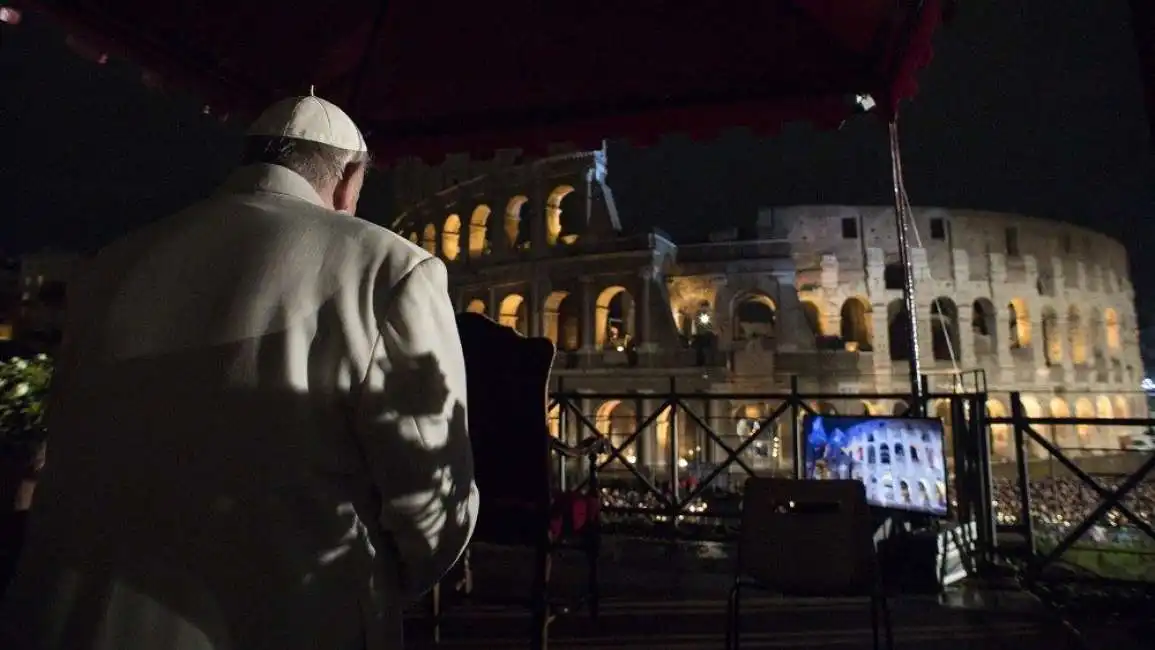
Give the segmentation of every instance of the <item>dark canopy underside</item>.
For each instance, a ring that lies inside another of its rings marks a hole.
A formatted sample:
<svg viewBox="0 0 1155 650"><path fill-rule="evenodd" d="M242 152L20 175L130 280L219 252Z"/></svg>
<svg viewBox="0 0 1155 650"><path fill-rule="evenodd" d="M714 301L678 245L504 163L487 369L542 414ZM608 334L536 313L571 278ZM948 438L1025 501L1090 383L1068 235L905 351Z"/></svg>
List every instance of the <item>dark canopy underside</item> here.
<svg viewBox="0 0 1155 650"><path fill-rule="evenodd" d="M930 60L931 38L941 18L941 0L737 0L727 3L597 0L582 3L529 1L437 3L426 0L337 0L309 5L277 0L32 0L24 3L51 15L71 32L77 48L94 57L124 57L143 66L148 83L185 87L202 96L215 113L248 116L276 98L310 91L344 105L363 127L379 160L412 155L434 160L454 151L482 156L505 147L539 154L556 142L592 148L608 137L644 143L671 131L706 138L727 127L742 126L769 133L792 121L806 120L822 127L835 127L855 111L854 96L869 94L885 118L916 91L915 74Z"/></svg>

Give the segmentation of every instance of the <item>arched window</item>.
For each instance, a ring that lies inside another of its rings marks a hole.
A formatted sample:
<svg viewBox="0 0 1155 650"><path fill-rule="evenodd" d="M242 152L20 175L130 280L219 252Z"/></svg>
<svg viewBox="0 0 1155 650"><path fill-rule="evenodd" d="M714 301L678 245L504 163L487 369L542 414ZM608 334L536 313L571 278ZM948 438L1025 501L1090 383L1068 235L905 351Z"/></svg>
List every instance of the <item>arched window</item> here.
<svg viewBox="0 0 1155 650"><path fill-rule="evenodd" d="M958 323L958 308L950 298L940 297L932 301L930 313L933 355L935 360L952 361L958 361L961 357Z"/></svg>
<svg viewBox="0 0 1155 650"><path fill-rule="evenodd" d="M450 214L446 219L443 227L441 240L442 240L441 250L444 257L448 260L456 260L460 253L460 233L462 224L459 215L455 214Z"/></svg>
<svg viewBox="0 0 1155 650"><path fill-rule="evenodd" d="M1109 308L1104 311L1104 323L1106 344L1108 349L1113 352L1118 352L1121 348L1121 344L1120 327L1118 314L1113 308Z"/></svg>
<svg viewBox="0 0 1155 650"><path fill-rule="evenodd" d="M509 248L516 250L521 248L524 241L528 234L523 232L521 214L524 204L528 201L527 197L519 195L512 198L508 202L503 221L505 234Z"/></svg>
<svg viewBox="0 0 1155 650"><path fill-rule="evenodd" d="M976 355L988 355L995 354L998 348L997 341L997 323L994 307L990 300L982 297L974 301L972 305L972 332Z"/></svg>
<svg viewBox="0 0 1155 650"><path fill-rule="evenodd" d="M490 251L490 244L488 230L491 211L487 205L479 205L473 210L470 220L468 240L468 254L470 258L479 258Z"/></svg>
<svg viewBox="0 0 1155 650"><path fill-rule="evenodd" d="M887 308L888 330L888 343L891 361L911 360L911 337L908 313L902 300L894 300L889 303Z"/></svg>
<svg viewBox="0 0 1155 650"><path fill-rule="evenodd" d="M742 296L735 304L732 320L735 340L748 340L773 338L776 316L776 307L774 303L768 296L759 293Z"/></svg>
<svg viewBox="0 0 1155 650"><path fill-rule="evenodd" d="M624 287L616 285L604 288L595 301L594 343L598 349L613 349L624 351L633 348L633 336L634 302L632 297Z"/></svg>
<svg viewBox="0 0 1155 650"><path fill-rule="evenodd" d="M581 346L581 320L578 300L571 294L565 291L554 291L545 299L543 317L546 337L553 341L559 350L570 351L578 350Z"/></svg>
<svg viewBox="0 0 1155 650"><path fill-rule="evenodd" d="M1062 359L1063 349L1062 339L1059 330L1059 326L1057 314L1049 307L1043 309L1042 320L1044 354L1047 365L1052 366L1060 364Z"/></svg>
<svg viewBox="0 0 1155 650"><path fill-rule="evenodd" d="M499 321L501 324L514 329L523 335L528 335L529 323L527 305L522 295L518 294L508 294L501 302L499 308Z"/></svg>
<svg viewBox="0 0 1155 650"><path fill-rule="evenodd" d="M566 243L573 243L577 238L577 233L572 232L573 228L565 228L563 221L563 212L562 203L567 196L574 192L574 187L567 185L562 185L553 189L547 198L546 205L546 240L549 245L553 245L559 242Z"/></svg>
<svg viewBox="0 0 1155 650"><path fill-rule="evenodd" d="M847 348L852 350L871 351L873 337L870 305L866 300L860 297L851 297L844 302L840 311L840 336Z"/></svg>
<svg viewBox="0 0 1155 650"><path fill-rule="evenodd" d="M436 255L437 249L437 232L436 227L432 224L428 224L423 231L422 242L422 247L431 254Z"/></svg>
<svg viewBox="0 0 1155 650"><path fill-rule="evenodd" d="M1025 302L1019 298L1014 298L1008 304L1008 311L1010 339L1010 349L1027 348L1031 342L1031 327L1029 314Z"/></svg>
<svg viewBox="0 0 1155 650"><path fill-rule="evenodd" d="M1067 323L1069 346L1072 364L1085 364L1087 361L1087 350L1086 331L1081 314L1077 306L1072 305L1068 311Z"/></svg>
<svg viewBox="0 0 1155 650"><path fill-rule="evenodd" d="M800 303L805 321L812 334L816 337L823 336L823 331L821 311L817 304L809 300L804 300Z"/></svg>

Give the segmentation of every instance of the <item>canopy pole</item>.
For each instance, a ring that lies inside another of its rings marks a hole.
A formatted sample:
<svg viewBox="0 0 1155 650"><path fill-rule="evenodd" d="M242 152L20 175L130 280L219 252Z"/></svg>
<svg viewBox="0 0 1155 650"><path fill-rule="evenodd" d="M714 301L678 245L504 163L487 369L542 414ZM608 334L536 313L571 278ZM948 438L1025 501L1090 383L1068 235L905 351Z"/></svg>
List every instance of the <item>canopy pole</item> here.
<svg viewBox="0 0 1155 650"><path fill-rule="evenodd" d="M371 63L382 29L389 4L388 0L381 0L374 18L364 51L358 66L356 76L349 95L347 110L356 119L360 117L358 108L363 95L364 86L371 69Z"/></svg>
<svg viewBox="0 0 1155 650"><path fill-rule="evenodd" d="M911 216L909 212L902 168L897 116L889 123L890 152L892 167L892 176L899 259L903 272L903 301L906 311L907 324L909 332L909 377L911 393L910 415L921 416L923 412L923 390L918 327L918 308L914 267L911 260L909 231Z"/></svg>

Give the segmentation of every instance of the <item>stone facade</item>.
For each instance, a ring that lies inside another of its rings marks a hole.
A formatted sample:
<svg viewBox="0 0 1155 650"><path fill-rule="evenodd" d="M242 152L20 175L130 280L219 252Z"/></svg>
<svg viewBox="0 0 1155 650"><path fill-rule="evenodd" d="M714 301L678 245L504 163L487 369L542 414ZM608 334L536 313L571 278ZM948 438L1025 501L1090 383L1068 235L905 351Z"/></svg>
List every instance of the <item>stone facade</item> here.
<svg viewBox="0 0 1155 650"><path fill-rule="evenodd" d="M662 231L623 231L606 177L605 152L568 153L518 165L512 155L485 164L458 159L442 167L402 166L397 175L403 212L393 227L447 262L458 309L485 314L528 335L550 337L560 348L552 380L565 390L637 395L630 399L579 399L592 425L624 442L639 427L644 433L628 446L628 457L654 467L724 456L723 448L703 435L705 426L739 443L752 422L771 414L794 382L802 392L847 396L813 405L828 412L889 414L902 407L897 395L908 392L910 354L892 207L800 206L762 209L751 223L696 242L676 242ZM1118 417L1146 415L1133 291L1124 245L1093 231L1039 218L958 209L915 208L912 262L915 268L920 357L932 394L985 390L991 415L1008 415L1010 391L1021 391L1028 416ZM1106 426L1053 427L1050 434L1059 445L1094 453L1119 448L1120 429ZM765 444L750 445L755 465L787 462L789 418L779 418ZM652 415L674 386L679 393L758 394L757 398L702 399ZM1002 458L1010 457L1008 426L992 426L993 450ZM559 416L553 429L575 435L582 423ZM945 416L945 404L937 401L931 408Z"/></svg>

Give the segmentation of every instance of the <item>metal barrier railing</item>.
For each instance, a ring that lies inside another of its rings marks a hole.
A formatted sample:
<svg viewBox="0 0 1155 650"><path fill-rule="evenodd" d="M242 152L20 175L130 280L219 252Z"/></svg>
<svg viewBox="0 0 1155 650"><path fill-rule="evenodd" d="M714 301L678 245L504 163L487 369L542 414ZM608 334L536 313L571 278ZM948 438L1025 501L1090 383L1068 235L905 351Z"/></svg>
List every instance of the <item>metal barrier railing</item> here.
<svg viewBox="0 0 1155 650"><path fill-rule="evenodd" d="M1155 419L1141 418L1031 417L1026 414L1020 392L1011 393L1011 416L989 418L989 424L1012 426L1018 498L1016 528L1023 535L1028 551L1025 579L1029 582L1040 579L1044 570L1058 561L1112 510L1118 511L1131 527L1155 543L1155 527L1122 502L1150 476L1155 468L1155 453L1146 452L1147 458L1135 469L1125 473L1118 485L1112 489L1105 486L1085 470L1049 437L1035 429L1042 426L1141 427L1147 430L1155 426ZM1038 447L1078 480L1078 484L1090 489L1099 500L1098 504L1077 521L1070 522L1056 542L1044 549L1040 546L1036 523L1037 510L1032 503L1028 442Z"/></svg>
<svg viewBox="0 0 1155 650"><path fill-rule="evenodd" d="M634 401L633 425L609 441L607 452L593 465L593 473L610 477L607 487L624 477L649 505L606 503L607 514L636 515L662 524L667 533L681 534L679 521L736 520L739 508L702 511L700 500L724 493L738 494L742 478L770 473L797 477L803 475L801 416L820 413L821 403L894 401L903 408L887 415L926 412L931 402L949 403L948 430L952 435L952 447L946 450L950 463L950 480L957 521L975 524L975 566L979 571L993 566L999 559L999 521L995 506L995 483L990 426L1007 424L1013 432L1015 482L1019 497L1012 506L1029 550L1027 578L1034 578L1071 549L1109 510L1118 510L1134 530L1155 542L1155 526L1122 503L1155 469L1155 454L1150 453L1137 469L1127 472L1115 487L1105 487L1080 465L1093 457L1077 460L1036 428L1044 426L1097 426L1155 428L1155 419L1131 418L1027 417L1020 393L1011 393L1011 417L988 417L986 392L925 394L921 403L911 404L909 394L881 393L803 393L794 380L788 393L679 391L672 379L664 392L625 391L621 392L566 391L563 381L551 396L551 410L557 408L559 430L583 437L607 435L583 404L611 401ZM1068 523L1061 535L1047 536L1050 543L1041 546L1032 501L1027 447L1032 443L1097 495L1099 504L1078 521ZM755 434L743 438L720 431L711 404L724 403L729 407L750 401L768 405L754 423ZM682 426L689 426L699 442L717 450L715 461L688 469L678 462ZM749 452L776 432L790 442L791 457L769 468L752 461ZM665 425L663 458L649 458L649 466L628 455L644 435L651 434L660 419ZM559 462L559 481L571 487L585 487L592 476L574 473L568 465ZM639 408L648 399L650 407Z"/></svg>
<svg viewBox="0 0 1155 650"><path fill-rule="evenodd" d="M800 419L806 414L818 414L817 404L848 401L893 401L902 405L900 410L885 415L905 416L909 411L924 412L931 402L947 401L950 405L950 426L953 432L954 448L947 451L954 473L954 492L960 519L969 520L986 511L977 504L990 497L989 463L977 463L971 460L989 452L984 437L965 433L977 426L983 427L985 393L924 393L920 404L911 404L909 394L879 393L801 393L797 381L792 381L790 393L678 391L673 379L665 393L569 391L559 381L558 390L550 395L550 410L557 412L559 434L581 438L607 435L582 407L583 402L631 401L653 400L653 407L635 410L636 426L608 444L608 451L593 468L599 473L615 470L629 478L655 507L640 507L606 503L606 513L646 515L668 523L676 530L681 519L736 518L739 512L704 512L695 507L701 498L715 491L737 492L729 486L733 473L746 477L768 472L757 468L745 456L749 450L774 431L785 431L794 451L787 467L777 470L794 477L802 476L802 435ZM711 403L744 403L755 402L775 404L756 420L757 434L740 439L721 433L702 408ZM700 441L721 451L721 456L691 482L684 481L689 473L679 462L680 425L691 424ZM665 423L665 458L660 459L662 472L648 471L626 455L661 418ZM559 482L565 487L583 489L591 477L576 475L566 463L559 461ZM987 513L987 521L979 521L980 536L994 543L994 518ZM980 478L987 477L985 490Z"/></svg>

